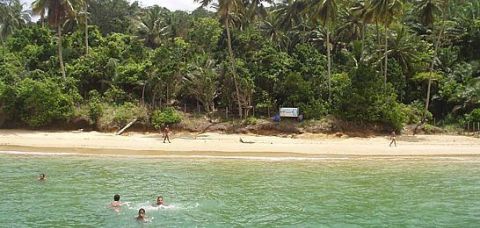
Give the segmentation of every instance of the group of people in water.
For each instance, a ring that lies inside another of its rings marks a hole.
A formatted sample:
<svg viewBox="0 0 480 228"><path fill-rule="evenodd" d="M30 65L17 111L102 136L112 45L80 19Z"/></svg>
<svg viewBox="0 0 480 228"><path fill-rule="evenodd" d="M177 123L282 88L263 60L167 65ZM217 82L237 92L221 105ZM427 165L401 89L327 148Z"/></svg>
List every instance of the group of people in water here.
<svg viewBox="0 0 480 228"><path fill-rule="evenodd" d="M119 194L115 194L114 196L114 200L115 201L111 202L110 207L117 212L119 212L121 207L124 203L123 204L120 200L120 196ZM138 217L137 215L136 220L142 222L146 222L147 220L146 211L144 208L140 208L138 212ZM151 206L153 206L157 207L162 206L166 206L164 202L163 196L158 196L156 200L156 203Z"/></svg>
<svg viewBox="0 0 480 228"><path fill-rule="evenodd" d="M120 201L120 197L119 193L114 195L114 200L110 203L110 207L117 212L119 212L122 205L127 204ZM134 218L138 221L143 222L147 222L146 210L144 208L140 208L138 212L138 216ZM155 203L151 206L157 207L162 206L166 206L164 201L163 196L158 196ZM47 177L45 173L41 173L38 178L39 181L44 181L48 178Z"/></svg>

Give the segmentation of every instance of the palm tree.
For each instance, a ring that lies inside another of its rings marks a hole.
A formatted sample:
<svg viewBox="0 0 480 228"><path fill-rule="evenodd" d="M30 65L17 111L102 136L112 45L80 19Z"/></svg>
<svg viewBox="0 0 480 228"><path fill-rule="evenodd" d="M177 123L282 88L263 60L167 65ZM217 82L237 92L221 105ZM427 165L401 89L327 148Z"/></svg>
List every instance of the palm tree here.
<svg viewBox="0 0 480 228"><path fill-rule="evenodd" d="M30 21L30 14L26 11L23 10L23 7L19 0L8 0L10 1L0 2L0 40L4 41L8 35L13 34L16 30L20 28L26 24L26 22Z"/></svg>
<svg viewBox="0 0 480 228"><path fill-rule="evenodd" d="M276 26L275 21L275 17L274 19L273 14L269 14L261 23L259 27L259 28L262 32L267 37L273 42L278 43L278 40L281 35L281 31L278 30L280 29Z"/></svg>
<svg viewBox="0 0 480 228"><path fill-rule="evenodd" d="M257 13L262 11L263 7L261 4L263 2L271 2L271 0L217 0L218 4L216 6L217 10L217 14L222 22L226 31L227 39L227 45L229 57L235 90L237 102L239 118L243 118L243 114L242 101L240 94L240 90L238 81L239 79L236 70L235 62L235 58L233 52L230 28L234 22L243 26L242 22L245 23L251 21L244 19L251 18L255 18ZM200 2L202 7L208 6L214 0L195 0L195 2Z"/></svg>
<svg viewBox="0 0 480 228"><path fill-rule="evenodd" d="M385 35L384 59L385 60L384 65L384 87L386 92L387 75L388 69L388 37L389 27L393 21L396 16L401 12L402 8L402 4L400 0L371 0L368 8L371 12L377 23L379 22L384 25Z"/></svg>
<svg viewBox="0 0 480 228"><path fill-rule="evenodd" d="M428 80L427 93L424 112L421 123L425 122L426 114L427 114L430 101L431 89L434 68L435 62L437 58L438 51L445 28L446 15L445 11L448 4L449 0L422 0L418 2L417 8L419 15L420 21L425 25L432 28L433 31L432 34L434 42L434 51L431 63L430 62L429 73L430 77ZM442 21L442 25L436 36L435 34L435 28L434 24L437 14L440 14Z"/></svg>
<svg viewBox="0 0 480 228"><path fill-rule="evenodd" d="M145 40L145 44L150 47L153 48L160 46L161 38L167 34L168 25L166 23L166 19L169 13L168 9L163 8L158 6L154 6L147 9L135 22L137 28L136 29L140 36L142 36Z"/></svg>
<svg viewBox="0 0 480 228"><path fill-rule="evenodd" d="M364 58L365 37L366 30L367 28L367 24L371 23L373 20L373 15L371 11L367 8L365 1L359 1L355 4L349 9L351 17L355 18L359 18L363 28L362 27L362 32L361 37L362 35L361 50L361 55L360 59L363 60Z"/></svg>
<svg viewBox="0 0 480 228"><path fill-rule="evenodd" d="M343 42L348 43L362 39L363 29L364 29L364 25L362 21L362 18L354 14L351 10L343 9L339 11L339 20L340 22L336 32Z"/></svg>
<svg viewBox="0 0 480 228"><path fill-rule="evenodd" d="M306 33L307 28L306 23L306 19L305 10L307 7L307 0L284 0L276 5L268 16L261 28L265 30L265 29L270 29L270 32L267 30L266 31L269 36L273 35L273 29L277 30L276 35L276 42L280 48L290 52Z"/></svg>
<svg viewBox="0 0 480 228"><path fill-rule="evenodd" d="M276 8L272 13L276 19L276 26L286 31L291 30L300 26L304 23L304 12L307 7L307 2L304 0L284 0L284 2L278 4Z"/></svg>
<svg viewBox="0 0 480 228"><path fill-rule="evenodd" d="M420 57L424 49L418 44L422 44L422 43L419 37L414 35L407 26L402 25L394 28L396 35L395 39L390 39L390 45L389 56L397 61L400 65L404 73L410 72L414 72L414 66L416 62L420 61Z"/></svg>
<svg viewBox="0 0 480 228"><path fill-rule="evenodd" d="M224 25L227 35L227 40L228 50L231 66L231 70L232 72L236 95L238 108L239 117L242 118L243 116L242 102L241 101L237 75L235 65L235 60L232 47L231 37L230 30L230 26L231 14L237 12L243 11L245 8L242 0L219 0L218 3L217 13ZM200 2L202 7L208 6L213 0L195 0L196 2Z"/></svg>
<svg viewBox="0 0 480 228"><path fill-rule="evenodd" d="M167 13L165 18L166 28L166 32L165 34L169 36L172 42L174 42L175 37L186 37L187 33L188 33L189 21L188 13L187 13L183 11L174 11L169 13Z"/></svg>
<svg viewBox="0 0 480 228"><path fill-rule="evenodd" d="M35 15L42 15L47 11L47 18L49 25L57 29L58 41L58 56L60 65L60 69L62 74L63 79L66 80L66 75L65 70L62 53L62 25L66 20L75 16L74 5L79 5L81 4L76 4L75 0L35 0L32 4L32 10Z"/></svg>
<svg viewBox="0 0 480 228"><path fill-rule="evenodd" d="M83 17L84 21L84 25L85 41L85 55L88 55L89 53L88 33L88 12L89 0L83 0L83 10L78 14Z"/></svg>
<svg viewBox="0 0 480 228"><path fill-rule="evenodd" d="M261 0L244 0L244 4L245 8L240 16L241 17L242 25L247 25L251 24L258 19L263 19L267 17L268 13L266 9L262 3L261 4ZM272 0L265 0L270 2Z"/></svg>
<svg viewBox="0 0 480 228"><path fill-rule="evenodd" d="M206 112L209 113L215 110L214 100L218 95L218 76L217 67L214 60L210 58L207 54L198 54L193 58L192 62L188 64L186 73L183 79L189 93L195 97L203 106Z"/></svg>
<svg viewBox="0 0 480 228"><path fill-rule="evenodd" d="M335 23L337 15L337 7L336 0L311 0L309 9L307 9L311 15L312 21L316 26L320 22L326 29L326 38L327 60L328 84L328 97L329 103L331 100L331 55L330 32L330 27Z"/></svg>

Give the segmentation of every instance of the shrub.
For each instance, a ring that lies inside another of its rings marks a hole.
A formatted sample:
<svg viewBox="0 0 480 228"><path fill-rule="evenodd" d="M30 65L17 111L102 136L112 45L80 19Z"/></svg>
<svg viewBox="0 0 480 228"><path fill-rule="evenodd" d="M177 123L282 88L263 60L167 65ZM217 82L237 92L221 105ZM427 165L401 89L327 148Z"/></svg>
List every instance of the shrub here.
<svg viewBox="0 0 480 228"><path fill-rule="evenodd" d="M447 132L443 129L429 124L425 124L424 128L423 129L426 134L435 134L443 133Z"/></svg>
<svg viewBox="0 0 480 228"><path fill-rule="evenodd" d="M48 79L40 81L36 81L28 78L22 81L18 86L16 107L20 115L21 120L32 127L38 127L45 126L56 120L67 120L73 113L73 102L71 97L64 93L58 84Z"/></svg>
<svg viewBox="0 0 480 228"><path fill-rule="evenodd" d="M161 111L159 110L154 111L151 118L151 121L153 125L156 129L160 129L163 126L167 124L176 124L181 122L181 116L175 109L171 107L167 107Z"/></svg>
<svg viewBox="0 0 480 228"><path fill-rule="evenodd" d="M391 84L387 84L387 88L384 88L384 84L383 81L370 66L360 64L359 67L351 71L349 75L351 79L351 83L347 86L344 92L339 95L336 106L336 114L343 119L350 121L355 121L361 123L383 123L396 130L400 130L403 126L406 116L399 103L397 102L395 93L392 88Z"/></svg>
<svg viewBox="0 0 480 228"><path fill-rule="evenodd" d="M475 109L471 112L470 113L465 115L465 118L467 122L480 122L480 108L476 108L478 109Z"/></svg>
<svg viewBox="0 0 480 228"><path fill-rule="evenodd" d="M413 124L418 123L420 122L423 115L424 110L424 106L421 102L417 101L415 101L408 105L404 105L402 108L406 118L405 121L408 124ZM428 112L426 117L428 118L426 119L432 119L433 115L429 112Z"/></svg>
<svg viewBox="0 0 480 228"><path fill-rule="evenodd" d="M118 104L124 102L128 100L128 94L123 90L118 87L114 86L113 86L107 90L104 94L105 101Z"/></svg>
<svg viewBox="0 0 480 228"><path fill-rule="evenodd" d="M253 117L254 116L250 116L246 118L244 122L246 125L256 125L257 123L257 118Z"/></svg>
<svg viewBox="0 0 480 228"><path fill-rule="evenodd" d="M83 104L74 107L73 118L71 119L81 118L85 119L89 119L89 109L88 104Z"/></svg>
<svg viewBox="0 0 480 228"><path fill-rule="evenodd" d="M99 128L104 130L109 129L122 127L128 123L136 118L138 122L139 121L144 121L148 120L148 112L146 108L142 106L139 106L129 102L127 102L122 105L110 105L106 103L101 104L103 111L103 115L99 119L97 123Z"/></svg>
<svg viewBox="0 0 480 228"><path fill-rule="evenodd" d="M397 130L401 130L407 118L407 115L404 110L405 110L403 105L396 102L391 102L394 104L386 104L382 113L384 123L390 126L394 129Z"/></svg>
<svg viewBox="0 0 480 228"><path fill-rule="evenodd" d="M5 100L4 99L5 94L7 89L7 87L1 80L0 83L0 108L3 108Z"/></svg>
<svg viewBox="0 0 480 228"><path fill-rule="evenodd" d="M100 100L100 96L98 92L95 90L93 90L89 92L89 95L90 99L87 105L88 107L88 116L92 122L96 124L100 118L103 114L103 107Z"/></svg>
<svg viewBox="0 0 480 228"><path fill-rule="evenodd" d="M146 112L145 108L141 107L129 102L127 102L122 105L117 107L114 116L113 121L118 127L118 125L122 126L126 124L136 118L139 120L146 119Z"/></svg>
<svg viewBox="0 0 480 228"><path fill-rule="evenodd" d="M313 119L321 119L321 118L326 116L328 112L328 105L318 100L315 100L306 105L300 105L300 113L301 111L304 115L304 118Z"/></svg>

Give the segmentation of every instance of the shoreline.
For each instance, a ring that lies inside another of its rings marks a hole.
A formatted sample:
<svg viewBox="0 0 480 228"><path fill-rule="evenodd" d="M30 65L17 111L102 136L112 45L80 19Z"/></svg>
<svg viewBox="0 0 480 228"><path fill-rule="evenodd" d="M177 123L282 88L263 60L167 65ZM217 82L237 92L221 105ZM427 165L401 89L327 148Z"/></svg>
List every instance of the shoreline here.
<svg viewBox="0 0 480 228"><path fill-rule="evenodd" d="M451 157L480 156L480 139L466 136L434 135L401 136L397 137L398 147L388 147L389 137L352 138L318 134L305 134L288 137L229 134L209 133L199 134L178 133L173 136L171 144L163 143L161 135L156 133L146 134L131 133L126 136L95 132L56 132L13 130L0 130L0 152L16 151L24 153L40 153L62 155L119 156L174 157L196 158L207 157L242 158L254 157L287 158L297 159L306 158L322 159L327 158L362 157L427 157L438 156ZM250 143L239 143L240 138Z"/></svg>
<svg viewBox="0 0 480 228"><path fill-rule="evenodd" d="M69 148L38 148L34 149L25 147L16 147L17 150L10 150L14 148L0 148L0 155L38 156L80 157L105 158L136 158L141 159L145 158L158 159L183 159L230 160L251 160L284 161L338 161L343 160L345 161L360 160L426 160L473 161L471 160L480 162L480 154L433 154L425 155L421 154L413 155L400 155L396 154L388 155L346 155L318 154L314 155L304 154L280 153L273 152L269 153L261 153L243 152L245 153L227 152L229 154L213 152L194 152L190 153L180 152L173 152L163 154L158 151L148 154L136 151L126 150L130 153L109 153L108 150L103 150L93 149L97 152L91 152L92 150L87 148L89 152L64 152Z"/></svg>

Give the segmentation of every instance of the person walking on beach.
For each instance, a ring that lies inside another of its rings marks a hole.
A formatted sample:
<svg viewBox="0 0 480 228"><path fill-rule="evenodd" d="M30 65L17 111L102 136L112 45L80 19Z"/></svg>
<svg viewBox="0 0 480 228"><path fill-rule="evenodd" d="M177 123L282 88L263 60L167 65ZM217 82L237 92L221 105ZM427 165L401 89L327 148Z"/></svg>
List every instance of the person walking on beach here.
<svg viewBox="0 0 480 228"><path fill-rule="evenodd" d="M396 148L397 145L396 140L396 135L395 131L392 131L390 136L391 140L391 141L389 145L391 148L392 144L393 142Z"/></svg>
<svg viewBox="0 0 480 228"><path fill-rule="evenodd" d="M171 143L169 139L169 134L170 132L169 125L166 125L163 130L164 136L163 143L165 143L165 140L168 140L169 143Z"/></svg>

